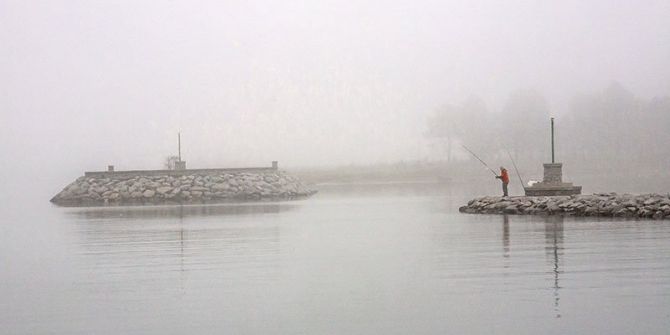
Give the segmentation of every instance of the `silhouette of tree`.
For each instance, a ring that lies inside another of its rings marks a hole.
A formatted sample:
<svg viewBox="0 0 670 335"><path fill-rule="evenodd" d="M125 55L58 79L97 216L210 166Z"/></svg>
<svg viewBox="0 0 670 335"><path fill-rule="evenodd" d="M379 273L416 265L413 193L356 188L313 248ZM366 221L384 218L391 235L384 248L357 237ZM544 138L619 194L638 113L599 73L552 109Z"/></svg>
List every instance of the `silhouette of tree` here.
<svg viewBox="0 0 670 335"><path fill-rule="evenodd" d="M435 111L428 119L428 128L427 137L437 140L440 146L446 146L446 155L448 163L452 161L453 144L461 134L463 126L459 125L460 111L459 107L454 105L444 105L435 110Z"/></svg>
<svg viewBox="0 0 670 335"><path fill-rule="evenodd" d="M457 105L445 105L437 109L428 119L428 129L427 136L442 142L446 145L447 161L451 162L453 158L454 146L459 143L477 148L480 152L491 151L490 141L493 137L491 125L495 122L492 116L488 111L483 101L477 98L470 98Z"/></svg>

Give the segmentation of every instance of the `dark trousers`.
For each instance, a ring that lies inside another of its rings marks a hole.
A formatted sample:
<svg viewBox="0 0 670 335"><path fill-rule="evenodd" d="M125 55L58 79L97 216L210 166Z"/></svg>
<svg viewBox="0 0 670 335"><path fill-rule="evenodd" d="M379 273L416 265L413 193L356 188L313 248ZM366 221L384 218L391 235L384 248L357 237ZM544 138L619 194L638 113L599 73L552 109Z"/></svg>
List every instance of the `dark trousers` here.
<svg viewBox="0 0 670 335"><path fill-rule="evenodd" d="M503 196L508 196L508 183L504 183L503 181L502 186L503 192Z"/></svg>

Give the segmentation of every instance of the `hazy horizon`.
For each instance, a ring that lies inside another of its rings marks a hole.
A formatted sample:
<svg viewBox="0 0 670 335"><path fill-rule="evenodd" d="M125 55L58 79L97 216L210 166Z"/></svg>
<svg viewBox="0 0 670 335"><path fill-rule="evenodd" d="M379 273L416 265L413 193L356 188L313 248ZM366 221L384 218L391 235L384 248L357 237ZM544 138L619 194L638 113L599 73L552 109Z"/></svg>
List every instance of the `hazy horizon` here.
<svg viewBox="0 0 670 335"><path fill-rule="evenodd" d="M544 3L516 2L443 3L438 1L341 3L337 2L174 2L0 1L1 84L0 113L5 130L0 136L5 172L26 174L47 173L44 177L65 180L86 170L100 170L113 163L119 169L161 168L165 157L176 153L176 133L181 130L183 155L189 167L268 165L273 159L288 167L330 166L435 159L426 135L428 117L443 104L456 104L474 96L483 101L490 112L499 113L509 96L520 90L534 90L546 98L551 115L567 115L574 96L600 92L616 81L641 99L670 95L670 4L665 1L630 1L614 4L608 1Z"/></svg>
<svg viewBox="0 0 670 335"><path fill-rule="evenodd" d="M665 334L670 327L670 0L463 1L408 1L68 0L0 0L0 249L0 334L539 334ZM163 170L177 152L177 133L187 172L89 174L85 171ZM269 166L278 160L280 170L197 171L190 169ZM552 138L555 142L556 165L545 175L543 164L552 161ZM583 194L579 196L523 197L530 194ZM550 117L556 118L555 138L550 136ZM548 181L529 190L523 186L542 180Z"/></svg>

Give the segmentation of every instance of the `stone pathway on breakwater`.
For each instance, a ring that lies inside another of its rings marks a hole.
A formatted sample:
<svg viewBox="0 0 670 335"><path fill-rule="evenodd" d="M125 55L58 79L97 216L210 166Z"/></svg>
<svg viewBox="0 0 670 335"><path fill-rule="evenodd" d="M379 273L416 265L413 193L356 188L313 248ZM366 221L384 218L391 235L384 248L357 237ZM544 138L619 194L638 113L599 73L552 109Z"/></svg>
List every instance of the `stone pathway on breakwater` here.
<svg viewBox="0 0 670 335"><path fill-rule="evenodd" d="M116 174L80 177L51 199L54 204L65 206L131 205L152 204L208 203L234 201L259 200L281 200L301 198L313 195L317 191L306 186L297 178L280 171L269 172L244 172L211 174L197 173L178 175L162 174L141 175Z"/></svg>
<svg viewBox="0 0 670 335"><path fill-rule="evenodd" d="M492 214L519 214L542 215L587 216L622 217L664 219L670 219L670 195L650 194L635 195L629 194L601 193L590 195L556 196L529 196L507 197L484 197L473 199L465 206L460 207L459 211L465 213Z"/></svg>

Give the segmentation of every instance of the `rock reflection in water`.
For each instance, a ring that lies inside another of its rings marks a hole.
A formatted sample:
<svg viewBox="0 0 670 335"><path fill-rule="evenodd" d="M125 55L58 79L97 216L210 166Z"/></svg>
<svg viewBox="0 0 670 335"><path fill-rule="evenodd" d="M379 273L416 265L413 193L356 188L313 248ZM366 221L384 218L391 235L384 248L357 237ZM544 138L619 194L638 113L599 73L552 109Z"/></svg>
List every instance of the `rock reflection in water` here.
<svg viewBox="0 0 670 335"><path fill-rule="evenodd" d="M289 203L242 203L238 204L221 204L199 205L157 206L94 207L89 207L72 210L68 214L89 220L96 219L123 218L127 219L178 218L182 218L194 216L216 216L278 213L295 209L298 205Z"/></svg>
<svg viewBox="0 0 670 335"><path fill-rule="evenodd" d="M114 286L118 282L133 281L142 290L151 290L156 282L180 283L180 290L186 290L196 282L211 281L224 283L244 278L248 281L265 281L276 276L276 265L280 249L280 228L278 223L259 219L268 215L274 215L294 209L297 205L279 204L253 204L185 206L174 206L82 209L68 213L81 219L76 221L76 228L80 240L76 244L82 268L95 269L97 274L95 278L89 278L89 293L94 294L102 287ZM248 272L246 276L240 276L240 272Z"/></svg>

